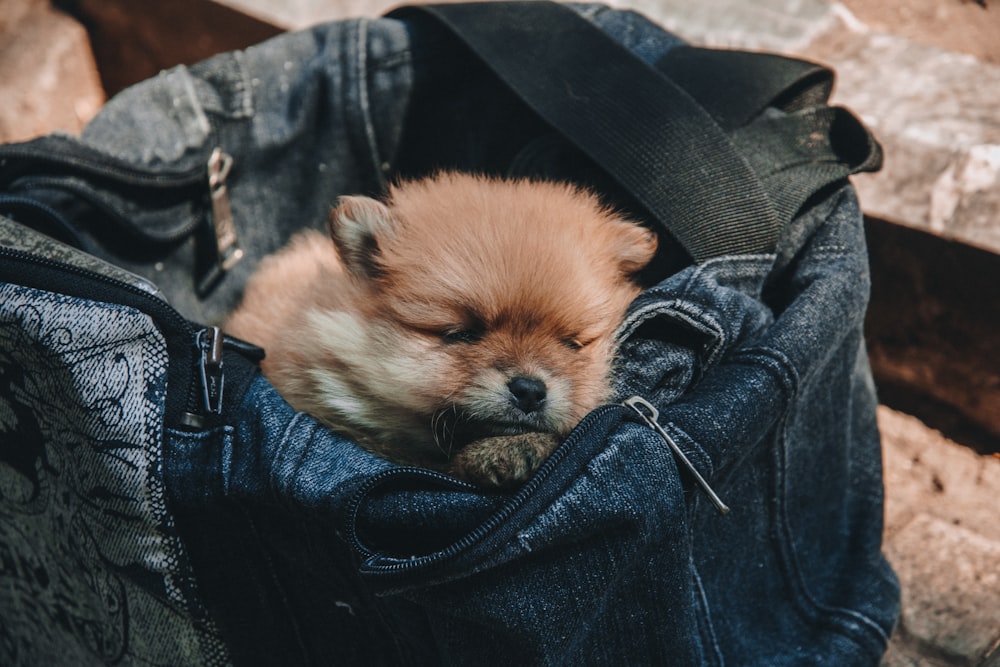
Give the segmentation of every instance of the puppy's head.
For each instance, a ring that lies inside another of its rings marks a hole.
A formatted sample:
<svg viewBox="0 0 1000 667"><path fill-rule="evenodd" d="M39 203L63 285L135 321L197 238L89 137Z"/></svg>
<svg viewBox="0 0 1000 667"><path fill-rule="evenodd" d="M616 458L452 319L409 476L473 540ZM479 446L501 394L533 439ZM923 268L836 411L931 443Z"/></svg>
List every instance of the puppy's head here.
<svg viewBox="0 0 1000 667"><path fill-rule="evenodd" d="M436 446L458 447L473 438L536 431L565 435L585 414L606 399L615 332L628 305L639 291L633 276L651 260L656 248L655 234L605 209L593 195L564 184L495 180L456 174L443 175L394 187L385 204L363 197L343 197L331 215L330 232L345 268L359 286L356 310L365 324L366 353L374 363L350 370L354 384L405 422L422 422Z"/></svg>

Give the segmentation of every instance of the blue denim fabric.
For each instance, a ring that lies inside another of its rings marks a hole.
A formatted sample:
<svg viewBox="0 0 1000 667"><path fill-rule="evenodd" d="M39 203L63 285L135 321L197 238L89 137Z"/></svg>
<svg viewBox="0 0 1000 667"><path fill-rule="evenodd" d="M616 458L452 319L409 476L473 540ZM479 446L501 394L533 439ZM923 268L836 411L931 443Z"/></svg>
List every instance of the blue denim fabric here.
<svg viewBox="0 0 1000 667"><path fill-rule="evenodd" d="M874 417L875 398L860 333L868 286L860 215L851 189L846 189L808 215L822 223L761 301L760 293L774 257L729 257L687 269L641 295L627 319L618 387L621 398L638 393L659 407L661 423L732 510L725 516L715 510L656 434L621 405L606 406L586 418L525 488L513 496L482 494L434 474L400 468L380 460L288 409L265 381L256 381L244 400L244 423L209 435L167 434L169 483L179 500L197 514L216 503L227 508L226 519L213 524L203 549L214 552L213 570L198 577L218 590L216 618L239 638L233 651L278 657L295 635L301 661L343 654L364 662L491 664L877 665L898 611L898 588L881 552L881 456ZM258 568L234 571L234 563L247 558L246 533L254 534ZM243 605L231 602L230 587L256 591ZM333 564L358 564L334 577Z"/></svg>
<svg viewBox="0 0 1000 667"><path fill-rule="evenodd" d="M640 295L621 328L621 356L614 384L618 401L640 395L659 409L659 423L732 511L721 515L664 442L632 409L613 402L589 415L524 488L513 494L485 493L439 474L387 463L290 409L261 376L227 394L233 408L223 423L201 430L168 423L163 436L162 482L196 582L184 604L207 614L236 664L480 664L877 665L898 612L898 585L880 551L882 522L881 464L873 387L861 335L869 282L861 217L853 192L847 185L795 219L773 255L726 256L682 269ZM434 31L385 19L340 22L282 36L256 47L164 73L117 96L82 134L84 144L155 171L199 168L217 146L234 156L228 191L246 257L206 301L190 289L195 239L169 247L156 263L111 257L154 281L181 313L203 322L217 320L238 298L241 285L261 256L277 248L298 227L323 225L328 207L338 194L381 191L388 177L435 166L413 151L436 137L415 137L407 114L475 69L456 60ZM515 137L484 110L497 100L471 97L464 108L479 124L464 143L451 135L439 158L441 165L502 169L537 128ZM651 63L680 41L636 14L583 5L578 10ZM148 225L166 225L163 211L147 211ZM444 118L460 136L465 126Z"/></svg>

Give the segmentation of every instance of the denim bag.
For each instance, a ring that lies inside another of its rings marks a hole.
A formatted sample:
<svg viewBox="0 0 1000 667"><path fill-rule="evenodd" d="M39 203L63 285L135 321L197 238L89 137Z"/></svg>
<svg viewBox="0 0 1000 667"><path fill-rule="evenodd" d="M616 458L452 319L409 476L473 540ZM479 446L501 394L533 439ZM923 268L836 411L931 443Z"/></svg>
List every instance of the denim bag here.
<svg viewBox="0 0 1000 667"><path fill-rule="evenodd" d="M775 65L767 56L694 50L636 13L595 5L494 4L403 10L385 18L329 23L163 73L114 97L78 139L58 134L0 148L0 660L4 664L347 664L876 665L898 616L899 585L881 553L882 481L875 394L861 333L869 286L862 217L847 174L878 167L878 146L846 111L827 108L828 72L807 64ZM338 194L379 194L393 177L419 175L441 167L571 179L590 184L660 232L664 248L621 326L612 402L590 413L522 489L489 493L442 474L389 463L290 408L255 368L261 352L213 327L233 305L255 264L303 226L321 227ZM525 68L492 64L468 17L520 34L544 24L524 22L536 5L571 14L676 86L740 161L731 171L753 176L753 194L711 178L709 163L651 150L665 198L740 212L766 202L765 217L743 216L752 244L709 217L691 230L659 218L636 173L606 167L620 155L578 141L514 81Z"/></svg>

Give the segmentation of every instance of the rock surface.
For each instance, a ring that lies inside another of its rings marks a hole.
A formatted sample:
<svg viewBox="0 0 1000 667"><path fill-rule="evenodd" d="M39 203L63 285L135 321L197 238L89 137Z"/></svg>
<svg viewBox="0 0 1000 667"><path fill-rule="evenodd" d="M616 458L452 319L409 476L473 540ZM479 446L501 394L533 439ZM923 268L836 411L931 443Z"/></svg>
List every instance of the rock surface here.
<svg viewBox="0 0 1000 667"><path fill-rule="evenodd" d="M0 142L23 141L51 131L77 132L100 110L105 98L86 32L83 27L70 17L53 9L47 0L4 0L0 20L0 97L4 102L0 107Z"/></svg>
<svg viewBox="0 0 1000 667"><path fill-rule="evenodd" d="M916 667L953 666L994 667L1000 664L1000 532L997 504L1000 493L1000 457L979 455L925 427L916 418L881 407L878 421L883 435L886 496L885 550L902 584L902 612L899 626L884 664L890 667L909 665Z"/></svg>

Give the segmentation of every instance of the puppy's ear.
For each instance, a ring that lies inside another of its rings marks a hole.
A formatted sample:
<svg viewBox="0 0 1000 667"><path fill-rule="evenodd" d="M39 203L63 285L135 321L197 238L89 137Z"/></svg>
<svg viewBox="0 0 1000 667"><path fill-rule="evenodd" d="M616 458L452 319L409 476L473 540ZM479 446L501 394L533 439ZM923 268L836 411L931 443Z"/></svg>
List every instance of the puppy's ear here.
<svg viewBox="0 0 1000 667"><path fill-rule="evenodd" d="M328 227L329 233L346 268L357 275L369 278L376 277L380 271L381 246L393 233L396 223L395 219L390 210L382 203L364 196L341 196L337 205L331 212Z"/></svg>
<svg viewBox="0 0 1000 667"><path fill-rule="evenodd" d="M617 253L621 272L627 276L632 276L647 266L655 255L658 244L658 239L655 233L648 228L626 221L616 221L616 226L612 247Z"/></svg>

